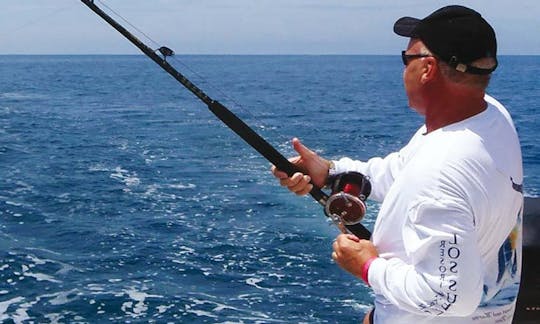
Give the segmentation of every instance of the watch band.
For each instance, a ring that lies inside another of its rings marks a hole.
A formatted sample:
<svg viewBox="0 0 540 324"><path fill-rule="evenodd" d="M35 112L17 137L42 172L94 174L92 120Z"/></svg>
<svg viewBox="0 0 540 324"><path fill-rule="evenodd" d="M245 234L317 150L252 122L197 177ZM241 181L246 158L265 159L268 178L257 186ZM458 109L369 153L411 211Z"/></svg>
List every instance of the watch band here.
<svg viewBox="0 0 540 324"><path fill-rule="evenodd" d="M336 175L337 173L336 167L334 161L330 160L328 160L328 168L329 166L328 175L330 177Z"/></svg>

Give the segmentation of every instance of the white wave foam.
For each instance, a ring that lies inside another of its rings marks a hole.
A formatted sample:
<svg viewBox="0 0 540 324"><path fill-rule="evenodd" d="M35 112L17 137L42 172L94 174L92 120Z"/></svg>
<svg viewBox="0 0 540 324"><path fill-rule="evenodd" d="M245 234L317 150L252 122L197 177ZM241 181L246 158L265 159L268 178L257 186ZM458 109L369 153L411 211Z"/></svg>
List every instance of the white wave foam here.
<svg viewBox="0 0 540 324"><path fill-rule="evenodd" d="M186 184L188 185L183 184L179 183L181 184L171 184L170 183L169 188L176 189L192 189L196 188L196 185L191 183Z"/></svg>
<svg viewBox="0 0 540 324"><path fill-rule="evenodd" d="M108 172L112 171L111 169L107 167L100 163L96 164L89 166L88 171L95 172Z"/></svg>
<svg viewBox="0 0 540 324"><path fill-rule="evenodd" d="M19 207L23 205L22 203L19 203L12 201L7 200L3 202L7 205L9 205Z"/></svg>
<svg viewBox="0 0 540 324"><path fill-rule="evenodd" d="M194 298L190 300L192 303L184 306L187 313L191 313L201 317L219 318L219 314L215 314L228 310L234 311L234 321L228 321L226 320L218 323L242 323L245 321L252 323L269 323L271 322L286 323L286 321L273 319L268 315L262 312L230 306L223 303L205 299ZM207 294L200 294L204 297L213 298L215 297ZM239 298L243 299L240 295Z"/></svg>
<svg viewBox="0 0 540 324"><path fill-rule="evenodd" d="M123 183L128 187L135 186L139 185L141 182L136 172L131 172L125 169L120 166L117 166L113 168L108 167L102 164L94 164L87 169L91 172L111 172L110 178L117 180Z"/></svg>
<svg viewBox="0 0 540 324"><path fill-rule="evenodd" d="M4 322L10 318L8 314L6 314L7 310L12 304L16 304L21 302L24 301L24 297L16 297L6 301L0 301L0 321Z"/></svg>
<svg viewBox="0 0 540 324"><path fill-rule="evenodd" d="M145 302L146 298L161 298L164 296L156 295L151 295L144 292L138 291L132 288L132 289L123 291L134 301L128 301L123 303L121 307L122 311L129 315L133 317L138 317L144 315L148 308Z"/></svg>
<svg viewBox="0 0 540 324"><path fill-rule="evenodd" d="M47 99L50 97L49 96L42 94L34 93L14 92L7 92L3 93L0 93L0 98L8 99L13 100L40 100Z"/></svg>
<svg viewBox="0 0 540 324"><path fill-rule="evenodd" d="M32 277L36 279L38 281L47 281L55 283L61 283L61 281L53 278L55 277L45 274L41 273L25 272L22 274L26 277Z"/></svg>
<svg viewBox="0 0 540 324"><path fill-rule="evenodd" d="M14 323L18 324L27 323L30 318L30 317L27 312L31 307L37 303L37 300L33 300L35 301L26 302L19 305L20 306L15 312L15 314L12 314L10 319L13 320Z"/></svg>
<svg viewBox="0 0 540 324"><path fill-rule="evenodd" d="M181 246L178 248L182 251L176 252L175 251L175 255L181 255L188 254L192 255L195 254L195 249L187 246Z"/></svg>
<svg viewBox="0 0 540 324"><path fill-rule="evenodd" d="M77 289L73 289L69 291L62 291L52 295L46 296L49 297L55 297L47 301L52 305L63 305L78 299L78 291Z"/></svg>
<svg viewBox="0 0 540 324"><path fill-rule="evenodd" d="M207 311L190 309L189 306L186 305L186 312L189 313L195 314L195 315L200 317L204 316L212 318L217 318L217 316L213 314L212 313Z"/></svg>
<svg viewBox="0 0 540 324"><path fill-rule="evenodd" d="M157 306L156 308L159 314L162 314L166 312L167 310L175 307L175 305L159 305L161 306Z"/></svg>
<svg viewBox="0 0 540 324"><path fill-rule="evenodd" d="M267 291L273 291L273 289L269 288L262 287L257 284L264 281L262 278L247 278L245 282L249 285L255 287L255 288Z"/></svg>
<svg viewBox="0 0 540 324"><path fill-rule="evenodd" d="M123 167L117 166L113 171L115 172L110 175L110 178L123 182L126 186L130 187L132 186L136 186L140 184L140 180L137 176L136 172L129 172L129 171L122 168Z"/></svg>

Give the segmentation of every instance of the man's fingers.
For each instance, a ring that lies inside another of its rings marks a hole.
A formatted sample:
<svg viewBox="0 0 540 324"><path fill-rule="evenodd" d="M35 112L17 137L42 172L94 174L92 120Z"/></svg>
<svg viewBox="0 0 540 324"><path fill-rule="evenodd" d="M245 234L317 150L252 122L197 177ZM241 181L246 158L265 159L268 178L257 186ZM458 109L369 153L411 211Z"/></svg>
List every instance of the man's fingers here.
<svg viewBox="0 0 540 324"><path fill-rule="evenodd" d="M273 164L271 167L271 171L276 178L279 179L280 185L286 187L291 191L299 195L305 195L313 189L313 185L310 183L312 178L308 175L305 175L300 172L298 172L289 177L288 174L276 168ZM301 155L288 160L294 164L301 159ZM305 146L305 150L309 150ZM294 140L298 141L297 139Z"/></svg>
<svg viewBox="0 0 540 324"><path fill-rule="evenodd" d="M298 195L302 195L302 196L307 194L310 193L313 188L313 185L309 183L303 188L303 189L295 193Z"/></svg>
<svg viewBox="0 0 540 324"><path fill-rule="evenodd" d="M274 175L276 178L281 179L287 178L289 177L287 173L279 169L274 165L271 166L271 171ZM290 162L295 165L301 158L300 156L296 156L288 159L289 161Z"/></svg>
<svg viewBox="0 0 540 324"><path fill-rule="evenodd" d="M284 178L280 178L280 176L276 171L275 176L279 179L280 185L286 187L291 191L299 195L304 195L308 193L312 190L313 186L310 182L311 178L307 175L300 173L296 173L290 178L286 176Z"/></svg>
<svg viewBox="0 0 540 324"><path fill-rule="evenodd" d="M280 184L283 186L289 187L290 188L294 186L301 180L303 175L300 173L295 173L294 175L290 177L286 176L287 177L280 178Z"/></svg>
<svg viewBox="0 0 540 324"><path fill-rule="evenodd" d="M288 176L285 172L278 169L273 165L272 164L271 171L276 178L282 180L280 179L284 179L288 178Z"/></svg>
<svg viewBox="0 0 540 324"><path fill-rule="evenodd" d="M332 255L332 259L337 262L338 260L339 244L336 239L333 243L332 247L333 249Z"/></svg>
<svg viewBox="0 0 540 324"><path fill-rule="evenodd" d="M360 240L357 236L350 234L348 234L346 235L347 239L348 239L358 243L360 242Z"/></svg>
<svg viewBox="0 0 540 324"><path fill-rule="evenodd" d="M297 173L290 179L294 181L295 182L288 186L290 190L297 193L301 191L309 184L310 180L311 180L309 176L301 174L302 173Z"/></svg>
<svg viewBox="0 0 540 324"><path fill-rule="evenodd" d="M338 250L349 244L349 235L347 234L342 233L337 236L335 241L334 244L334 250L338 249Z"/></svg>

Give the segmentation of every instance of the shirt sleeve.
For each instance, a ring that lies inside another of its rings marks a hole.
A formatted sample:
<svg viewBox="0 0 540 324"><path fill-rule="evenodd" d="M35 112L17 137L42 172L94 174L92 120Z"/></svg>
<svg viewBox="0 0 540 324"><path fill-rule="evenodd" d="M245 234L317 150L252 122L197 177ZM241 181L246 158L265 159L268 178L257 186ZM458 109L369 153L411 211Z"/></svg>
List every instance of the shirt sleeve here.
<svg viewBox="0 0 540 324"><path fill-rule="evenodd" d="M369 198L375 201L382 202L395 179L404 167L409 156L414 153L417 146L421 141L426 129L424 125L418 129L407 145L397 152L391 153L385 157L374 157L365 162L344 158L333 162L335 168L333 172L335 174L351 171L359 172L368 177L372 185L372 191Z"/></svg>
<svg viewBox="0 0 540 324"><path fill-rule="evenodd" d="M426 198L412 205L407 214L407 221L401 232L406 242L409 264L398 258L379 258L372 262L368 274L368 279L375 293L381 294L394 304L409 312L442 316L465 316L471 314L478 306L481 300L483 283L481 259L477 244L477 240L472 213L464 203L449 198L445 200L432 198Z"/></svg>

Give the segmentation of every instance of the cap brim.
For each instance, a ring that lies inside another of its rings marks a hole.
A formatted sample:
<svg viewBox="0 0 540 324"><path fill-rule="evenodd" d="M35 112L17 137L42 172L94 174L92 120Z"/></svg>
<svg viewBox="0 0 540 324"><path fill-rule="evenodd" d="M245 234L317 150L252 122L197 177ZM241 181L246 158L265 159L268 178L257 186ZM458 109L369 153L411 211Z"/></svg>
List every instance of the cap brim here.
<svg viewBox="0 0 540 324"><path fill-rule="evenodd" d="M410 17L402 17L395 22L394 27L394 32L399 35L401 36L408 37L417 37L416 33L415 35L415 30L418 25L421 21L421 20L416 18Z"/></svg>

